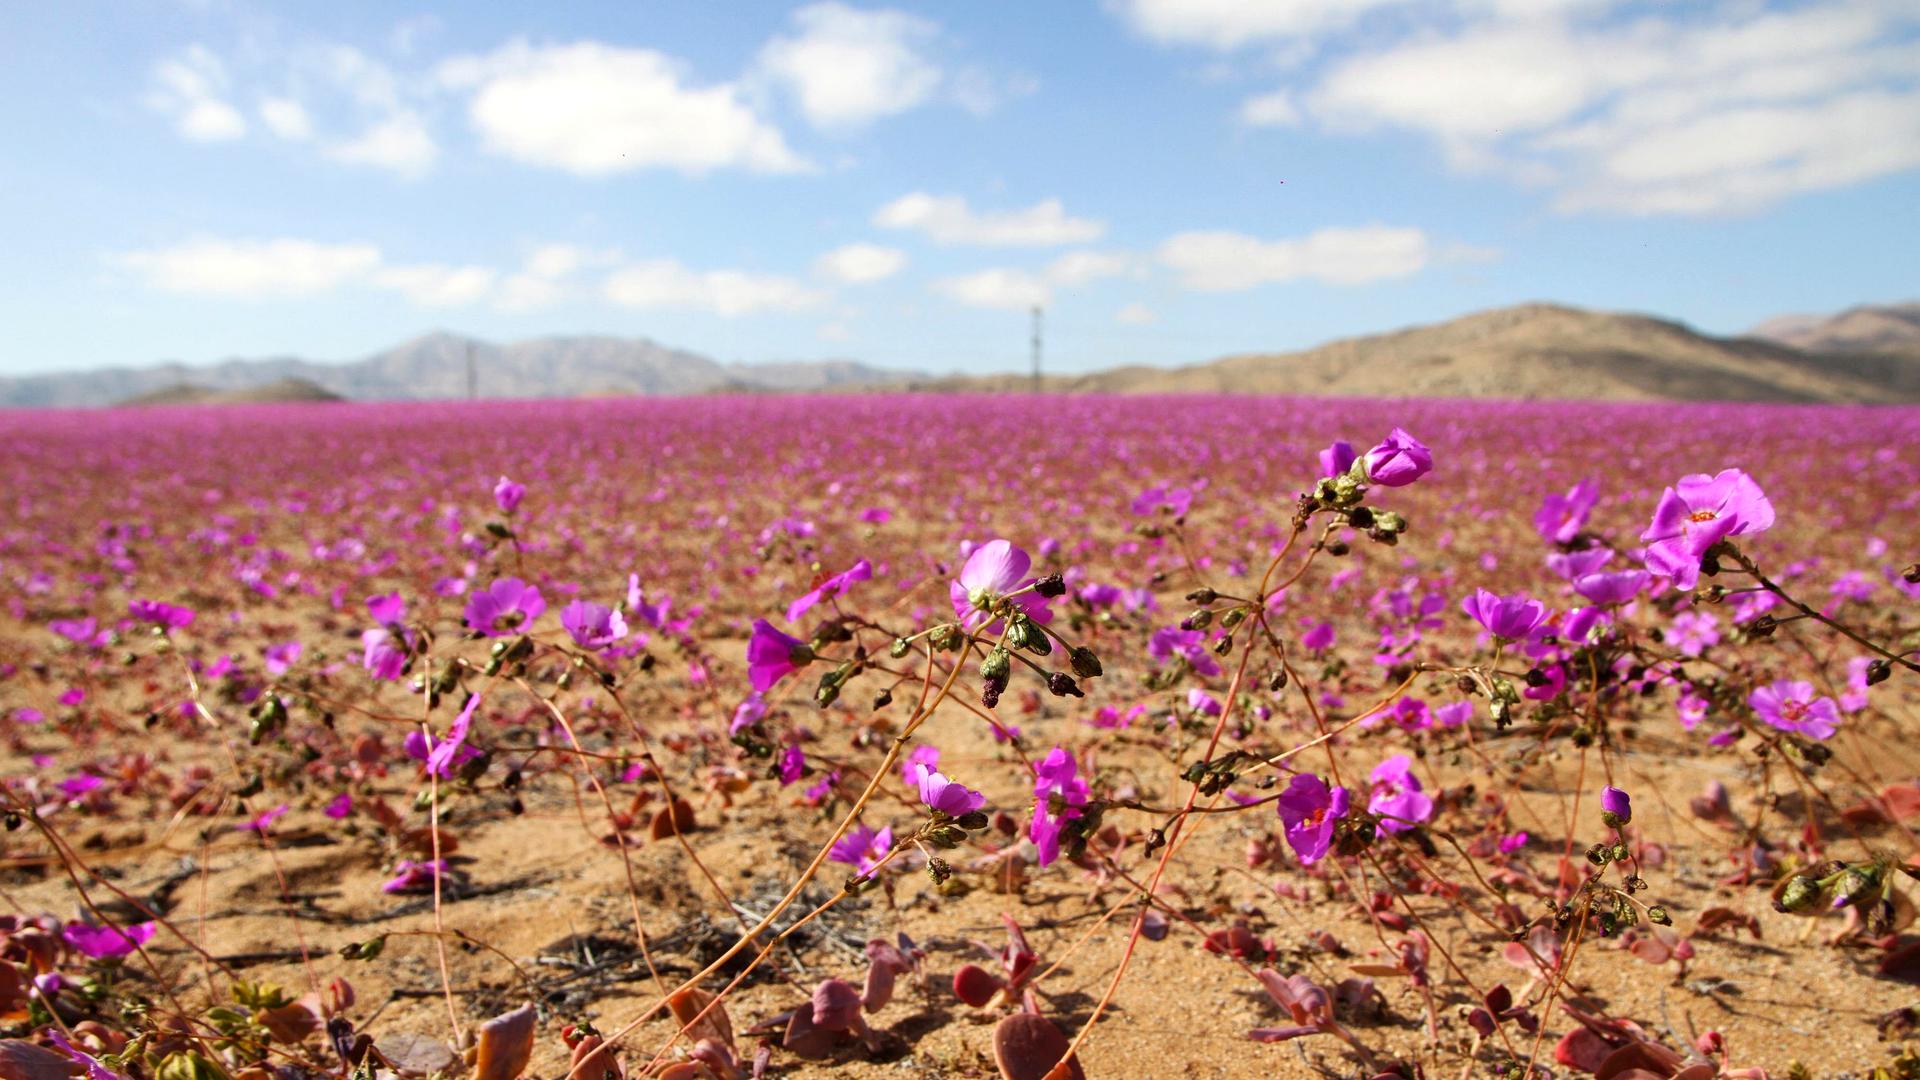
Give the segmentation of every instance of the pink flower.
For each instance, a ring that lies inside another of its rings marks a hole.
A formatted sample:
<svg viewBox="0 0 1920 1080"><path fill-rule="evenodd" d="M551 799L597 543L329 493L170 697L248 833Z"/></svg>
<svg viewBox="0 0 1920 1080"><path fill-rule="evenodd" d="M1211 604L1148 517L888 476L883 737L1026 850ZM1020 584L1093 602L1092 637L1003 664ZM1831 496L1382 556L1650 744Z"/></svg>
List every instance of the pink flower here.
<svg viewBox="0 0 1920 1080"><path fill-rule="evenodd" d="M1613 572L1598 572L1579 577L1573 581L1574 591L1595 605L1603 607L1618 606L1632 599L1647 587L1652 577L1646 571L1636 570Z"/></svg>
<svg viewBox="0 0 1920 1080"><path fill-rule="evenodd" d="M274 822L290 810L289 804L282 803L271 809L258 815L246 822L234 827L240 831L251 831L264 836L268 834Z"/></svg>
<svg viewBox="0 0 1920 1080"><path fill-rule="evenodd" d="M1461 603L1462 610L1475 619L1495 637L1511 641L1526 640L1546 618L1547 611L1542 603L1523 594L1501 596L1481 588Z"/></svg>
<svg viewBox="0 0 1920 1080"><path fill-rule="evenodd" d="M765 619L754 622L747 649L750 683L755 691L765 693L782 678L812 661L813 653L807 644L774 628Z"/></svg>
<svg viewBox="0 0 1920 1080"><path fill-rule="evenodd" d="M107 926L97 926L79 922L67 923L62 932L62 938L75 950L93 959L117 959L128 955L151 940L156 930L156 923L149 921L131 925L123 929Z"/></svg>
<svg viewBox="0 0 1920 1080"><path fill-rule="evenodd" d="M1058 858L1060 837L1066 822L1081 817L1090 792L1088 782L1078 777L1076 762L1068 751L1056 745L1036 768L1035 794L1036 800L1029 835L1038 850L1038 864L1044 868Z"/></svg>
<svg viewBox="0 0 1920 1080"><path fill-rule="evenodd" d="M396 867L396 876L382 884L382 891L391 894L405 894L431 892L436 880L447 873L446 860L402 860Z"/></svg>
<svg viewBox="0 0 1920 1080"><path fill-rule="evenodd" d="M1368 806L1369 812L1380 816L1379 829L1391 833L1404 832L1431 816L1433 809L1432 798L1424 794L1420 781L1411 772L1412 763L1409 755L1401 754L1385 759L1370 775L1372 794Z"/></svg>
<svg viewBox="0 0 1920 1080"><path fill-rule="evenodd" d="M510 514L514 512L520 504L526 492L525 486L501 476L493 489L493 495L496 503L503 512Z"/></svg>
<svg viewBox="0 0 1920 1080"><path fill-rule="evenodd" d="M354 803L351 794L347 792L341 792L323 808L323 814L331 820L343 820L352 814Z"/></svg>
<svg viewBox="0 0 1920 1080"><path fill-rule="evenodd" d="M271 674L276 676L285 674L303 653L303 644L297 640L269 646L264 652L264 667Z"/></svg>
<svg viewBox="0 0 1920 1080"><path fill-rule="evenodd" d="M872 873L892 848L892 835L890 826L876 831L864 825L859 825L850 830L830 849L829 856L831 860L854 866L857 873L864 875Z"/></svg>
<svg viewBox="0 0 1920 1080"><path fill-rule="evenodd" d="M928 745L919 745L910 751L902 763L900 771L903 782L910 786L917 786L918 778L917 766L923 765L929 769L936 769L941 753L939 749Z"/></svg>
<svg viewBox="0 0 1920 1080"><path fill-rule="evenodd" d="M1798 733L1817 740L1823 740L1834 734L1841 718L1832 698L1818 695L1810 682L1795 680L1783 680L1755 690L1749 697L1749 704L1763 721L1780 730Z"/></svg>
<svg viewBox="0 0 1920 1080"><path fill-rule="evenodd" d="M386 627L364 630L361 636L364 654L363 666L375 679L392 680L400 678L409 663L413 638L411 631L405 631L405 638L396 638Z"/></svg>
<svg viewBox="0 0 1920 1080"><path fill-rule="evenodd" d="M1552 544L1569 544L1585 526L1589 516L1598 499L1598 483L1591 478L1581 480L1563 495L1555 494L1547 496L1534 519L1535 526L1542 537Z"/></svg>
<svg viewBox="0 0 1920 1080"><path fill-rule="evenodd" d="M872 576L872 566L868 560L862 559L847 570L829 577L793 602L788 609L787 618L788 622L795 622L807 611L820 602L844 594L852 583L869 581Z"/></svg>
<svg viewBox="0 0 1920 1080"><path fill-rule="evenodd" d="M792 744L787 747L777 766L777 774L782 787L787 786L799 780L804 774L806 763L806 757L803 750L796 744Z"/></svg>
<svg viewBox="0 0 1920 1080"><path fill-rule="evenodd" d="M956 581L950 582L950 599L956 616L967 631L988 635L999 634L1003 629L1001 621L993 616L992 609L1006 596L1032 583L1034 579L1028 576L1031 561L1027 553L1003 539L996 539L973 550ZM1033 621L1044 623L1053 617L1046 599L1033 592L1024 592L1010 600Z"/></svg>
<svg viewBox="0 0 1920 1080"><path fill-rule="evenodd" d="M137 599L129 602L129 613L134 619L151 623L165 630L182 629L192 624L195 618L195 612L189 608L151 600Z"/></svg>
<svg viewBox="0 0 1920 1080"><path fill-rule="evenodd" d="M729 736L737 735L742 731L763 719L767 712L767 706L759 692L753 692L736 707L729 726Z"/></svg>
<svg viewBox="0 0 1920 1080"><path fill-rule="evenodd" d="M1396 426L1380 444L1368 451L1364 458L1364 465L1369 482L1382 487L1400 487L1414 482L1431 471L1433 463L1431 450L1402 429Z"/></svg>
<svg viewBox="0 0 1920 1080"><path fill-rule="evenodd" d="M628 626L621 612L598 603L576 599L562 609L561 622L577 645L589 651L601 651L628 635Z"/></svg>
<svg viewBox="0 0 1920 1080"><path fill-rule="evenodd" d="M506 636L518 632L538 618L545 610L545 602L538 588L513 577L496 579L485 589L475 592L470 598L465 611L465 621L470 628L483 635L491 637Z"/></svg>
<svg viewBox="0 0 1920 1080"><path fill-rule="evenodd" d="M1337 440L1318 453L1318 460L1322 478L1335 478L1349 470L1357 456L1351 444L1344 440Z"/></svg>
<svg viewBox="0 0 1920 1080"><path fill-rule="evenodd" d="M1740 469L1726 469L1715 475L1691 474L1665 490L1649 526L1640 538L1648 543L1644 557L1648 569L1671 578L1676 589L1692 589L1698 582L1700 563L1709 549L1730 536L1758 534L1775 524L1774 510L1758 484Z"/></svg>
<svg viewBox="0 0 1920 1080"><path fill-rule="evenodd" d="M1346 815L1351 797L1344 787L1331 787L1317 775L1303 773L1295 776L1286 790L1276 801L1277 812L1284 824L1286 840L1303 865L1311 865L1325 856L1329 849L1336 821Z"/></svg>
<svg viewBox="0 0 1920 1080"><path fill-rule="evenodd" d="M465 745L475 711L480 703L482 695L474 694L467 701L463 709L451 726L445 739L438 740L418 730L411 731L404 740L403 748L410 757L424 763L428 774L443 779L450 779L461 766L481 756L479 751Z"/></svg>
<svg viewBox="0 0 1920 1080"><path fill-rule="evenodd" d="M985 794L965 787L923 764L916 764L914 781L923 802L931 809L955 818L980 809L985 804Z"/></svg>

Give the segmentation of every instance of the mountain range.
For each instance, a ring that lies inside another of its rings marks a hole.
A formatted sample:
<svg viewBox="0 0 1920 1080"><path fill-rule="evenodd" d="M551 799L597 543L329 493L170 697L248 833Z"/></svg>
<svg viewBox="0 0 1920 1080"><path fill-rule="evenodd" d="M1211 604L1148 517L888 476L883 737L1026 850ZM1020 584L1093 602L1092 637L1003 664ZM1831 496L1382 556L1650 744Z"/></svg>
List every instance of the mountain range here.
<svg viewBox="0 0 1920 1080"><path fill-rule="evenodd" d="M1885 403L1920 402L1920 303L1856 307L1831 316L1788 316L1769 320L1741 336L1721 338L1663 318L1535 303L1473 313L1446 322L1342 340L1298 352L1242 354L1184 367L1131 366L1044 379L1046 391L1125 393L1214 392L1377 397L1462 397ZM583 336L541 338L501 345L438 331L357 361L328 363L289 357L0 378L0 406L82 406L276 400L457 398L467 395L470 356L479 394L489 397L568 397L613 395L682 395L726 392L1003 391L1031 390L1031 377L1012 374L935 376L837 360L730 365L643 339Z"/></svg>

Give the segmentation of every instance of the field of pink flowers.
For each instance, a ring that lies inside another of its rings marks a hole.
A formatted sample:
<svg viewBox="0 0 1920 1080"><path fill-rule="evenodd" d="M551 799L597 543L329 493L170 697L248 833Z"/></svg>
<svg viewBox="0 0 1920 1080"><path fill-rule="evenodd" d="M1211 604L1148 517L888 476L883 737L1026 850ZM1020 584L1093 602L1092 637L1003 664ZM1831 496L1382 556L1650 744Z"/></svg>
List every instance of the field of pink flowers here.
<svg viewBox="0 0 1920 1080"><path fill-rule="evenodd" d="M0 1080L222 1080L812 1076L1248 1076L1919 1077L1920 938L1910 897L1920 865L1920 409L1182 398L853 396L243 407L0 414Z"/></svg>

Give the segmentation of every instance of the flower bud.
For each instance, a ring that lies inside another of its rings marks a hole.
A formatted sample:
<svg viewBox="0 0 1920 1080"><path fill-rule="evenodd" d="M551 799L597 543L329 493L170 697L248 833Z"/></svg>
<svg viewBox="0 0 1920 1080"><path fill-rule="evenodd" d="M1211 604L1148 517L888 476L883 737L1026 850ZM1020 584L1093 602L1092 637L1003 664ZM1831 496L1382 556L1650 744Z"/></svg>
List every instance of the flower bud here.
<svg viewBox="0 0 1920 1080"><path fill-rule="evenodd" d="M1865 672L1865 681L1868 687L1886 681L1891 675L1891 664L1883 659L1871 661Z"/></svg>
<svg viewBox="0 0 1920 1080"><path fill-rule="evenodd" d="M1818 903L1822 890L1817 880L1805 875L1796 875L1786 880L1774 899L1775 910L1785 913L1801 913L1809 911Z"/></svg>
<svg viewBox="0 0 1920 1080"><path fill-rule="evenodd" d="M1842 873L1834 891L1833 908L1864 904L1882 885L1879 867L1870 864L1852 866Z"/></svg>
<svg viewBox="0 0 1920 1080"><path fill-rule="evenodd" d="M899 659L905 656L911 647L905 638L897 638L889 645L889 656L894 659Z"/></svg>
<svg viewBox="0 0 1920 1080"><path fill-rule="evenodd" d="M1653 906L1648 909L1647 915L1650 921L1661 926L1672 926L1672 918L1663 906Z"/></svg>
<svg viewBox="0 0 1920 1080"><path fill-rule="evenodd" d="M1034 586L1034 590L1038 595L1048 598L1056 598L1063 595L1067 591L1063 576L1057 572L1039 579Z"/></svg>
<svg viewBox="0 0 1920 1080"><path fill-rule="evenodd" d="M1069 653L1070 665L1075 675L1084 679L1096 678L1103 674L1103 670L1097 655L1091 649L1084 647L1073 647Z"/></svg>
<svg viewBox="0 0 1920 1080"><path fill-rule="evenodd" d="M976 810L962 815L955 822L960 828L970 831L976 831L987 828L990 822L988 815L982 811Z"/></svg>
<svg viewBox="0 0 1920 1080"><path fill-rule="evenodd" d="M990 681L1005 679L1010 673L1010 662L1008 650L995 646L981 663L979 670L982 677Z"/></svg>
<svg viewBox="0 0 1920 1080"><path fill-rule="evenodd" d="M924 834L924 839L938 848L945 849L957 848L966 838L966 832L954 824L943 824L928 829Z"/></svg>
<svg viewBox="0 0 1920 1080"><path fill-rule="evenodd" d="M1070 676L1061 672L1052 672L1047 679L1048 690L1055 696L1064 697L1084 697L1084 693Z"/></svg>

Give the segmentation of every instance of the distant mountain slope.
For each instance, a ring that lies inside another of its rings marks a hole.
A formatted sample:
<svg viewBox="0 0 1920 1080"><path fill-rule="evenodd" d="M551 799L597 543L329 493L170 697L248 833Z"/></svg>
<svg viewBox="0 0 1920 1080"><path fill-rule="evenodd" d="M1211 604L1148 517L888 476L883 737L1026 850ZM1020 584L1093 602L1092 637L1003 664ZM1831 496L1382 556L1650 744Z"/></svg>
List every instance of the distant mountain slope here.
<svg viewBox="0 0 1920 1080"><path fill-rule="evenodd" d="M1676 322L1640 315L1598 312L1551 304L1529 304L1476 313L1442 323L1335 342L1295 353L1237 355L1194 366L1170 369L1132 367L1048 380L1048 389L1131 393L1224 392L1368 397L1469 397L1612 400L1726 400L1768 402L1879 402L1920 399L1920 388L1902 370L1869 372L1846 360L1814 356L1767 341L1715 339ZM1030 380L1016 376L929 380L914 385L927 389L1025 389Z"/></svg>
<svg viewBox="0 0 1920 1080"><path fill-rule="evenodd" d="M824 390L849 384L884 385L913 377L844 360L727 366L699 354L667 347L648 340L590 336L541 338L501 345L442 332L426 335L358 361L331 364L289 357L249 360L237 359L199 368L176 364L0 379L0 406L100 406L189 386L215 393L235 392L296 378L340 397L352 399L420 399L465 397L467 390L467 357L471 347L482 397L564 397L613 394L676 395L728 389L797 391Z"/></svg>
<svg viewBox="0 0 1920 1080"><path fill-rule="evenodd" d="M1920 301L1901 304L1857 306L1830 316L1808 315L1783 316L1763 322L1748 332L1748 336L1815 353L1896 353L1920 356Z"/></svg>
<svg viewBox="0 0 1920 1080"><path fill-rule="evenodd" d="M304 379L290 377L259 385L235 390L216 390L200 385L184 383L137 395L117 404L134 406L287 402L329 402L343 400L340 396Z"/></svg>

